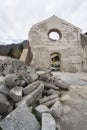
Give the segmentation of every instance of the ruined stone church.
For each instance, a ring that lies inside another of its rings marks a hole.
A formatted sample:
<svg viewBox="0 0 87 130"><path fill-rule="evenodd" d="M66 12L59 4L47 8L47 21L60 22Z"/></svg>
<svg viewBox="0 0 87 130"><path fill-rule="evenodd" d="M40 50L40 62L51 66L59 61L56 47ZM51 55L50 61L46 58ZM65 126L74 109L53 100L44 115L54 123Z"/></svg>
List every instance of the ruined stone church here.
<svg viewBox="0 0 87 130"><path fill-rule="evenodd" d="M42 69L46 69L53 68L56 70L67 72L79 72L85 70L87 65L87 33L83 34L81 29L64 20L53 15L53 16L34 25L32 27L30 30L29 35L29 41L31 48L31 50L33 54L33 58L31 64L32 66L36 66Z"/></svg>

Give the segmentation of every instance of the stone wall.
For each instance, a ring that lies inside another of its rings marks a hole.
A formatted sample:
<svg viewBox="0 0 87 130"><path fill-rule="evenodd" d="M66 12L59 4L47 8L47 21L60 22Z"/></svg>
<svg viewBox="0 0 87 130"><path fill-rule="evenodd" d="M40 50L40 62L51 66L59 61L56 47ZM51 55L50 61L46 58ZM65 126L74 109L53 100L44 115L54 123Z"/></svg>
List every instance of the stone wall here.
<svg viewBox="0 0 87 130"><path fill-rule="evenodd" d="M63 71L74 72L81 71L82 69L82 63L83 49L81 45L81 39L80 35L82 30L73 25L55 16L52 16L52 17L34 25L31 29L29 33L29 39L33 54L33 58L32 65L34 66L38 66L40 68L46 69L51 67L51 59L50 57L51 53L56 52L58 52L61 56L60 62L61 62L60 70ZM55 32L58 32L59 36L59 40L52 40L48 37L49 33L52 29L54 33Z"/></svg>

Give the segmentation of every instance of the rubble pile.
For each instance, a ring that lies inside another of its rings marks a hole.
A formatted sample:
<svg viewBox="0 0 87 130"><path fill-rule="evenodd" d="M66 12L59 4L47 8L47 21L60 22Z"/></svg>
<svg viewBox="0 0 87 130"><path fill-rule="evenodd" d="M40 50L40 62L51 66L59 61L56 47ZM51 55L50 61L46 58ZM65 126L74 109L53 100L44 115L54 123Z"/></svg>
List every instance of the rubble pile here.
<svg viewBox="0 0 87 130"><path fill-rule="evenodd" d="M0 121L0 130L14 130L12 129L19 130L41 130L39 129L46 130L58 130L60 129L60 125L56 125L56 121L60 119L63 108L62 104L67 97L67 93L69 90L69 85L64 82L60 79L54 77L48 69L48 71L44 71L36 69L33 69L29 67L24 65L21 61L14 59L8 58L4 60L0 60Z"/></svg>

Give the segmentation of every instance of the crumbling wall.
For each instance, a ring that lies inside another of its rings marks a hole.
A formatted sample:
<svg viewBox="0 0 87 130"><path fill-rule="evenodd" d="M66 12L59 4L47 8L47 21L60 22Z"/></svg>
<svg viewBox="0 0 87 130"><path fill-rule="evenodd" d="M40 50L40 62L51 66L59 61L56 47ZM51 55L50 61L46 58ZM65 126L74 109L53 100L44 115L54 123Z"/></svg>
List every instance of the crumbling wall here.
<svg viewBox="0 0 87 130"><path fill-rule="evenodd" d="M53 16L33 26L32 27L29 33L29 39L31 46L33 54L33 60L32 65L34 66L38 66L40 68L46 69L51 67L51 61L50 54L54 52L57 52L61 54L61 71L65 71L72 72L81 71L82 67L82 49L83 51L81 44L80 33L81 35L81 30L73 25L55 16ZM54 32L58 32L59 36L59 40L51 40L49 37L49 33L52 29Z"/></svg>

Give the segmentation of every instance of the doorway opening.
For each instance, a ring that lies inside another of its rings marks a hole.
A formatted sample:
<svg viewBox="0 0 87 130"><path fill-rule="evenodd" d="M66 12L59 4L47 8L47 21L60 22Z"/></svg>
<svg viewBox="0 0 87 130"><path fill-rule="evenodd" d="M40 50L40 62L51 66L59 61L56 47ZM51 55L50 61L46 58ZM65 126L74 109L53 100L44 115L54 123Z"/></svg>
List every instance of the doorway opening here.
<svg viewBox="0 0 87 130"><path fill-rule="evenodd" d="M54 53L51 53L50 57L51 55L51 69L54 70L60 71L61 63L60 59L61 55L57 52L52 52Z"/></svg>

